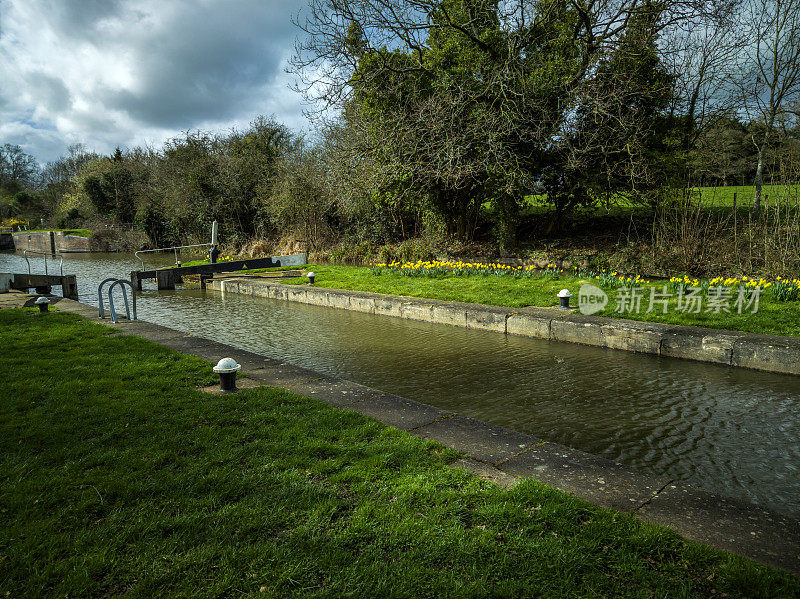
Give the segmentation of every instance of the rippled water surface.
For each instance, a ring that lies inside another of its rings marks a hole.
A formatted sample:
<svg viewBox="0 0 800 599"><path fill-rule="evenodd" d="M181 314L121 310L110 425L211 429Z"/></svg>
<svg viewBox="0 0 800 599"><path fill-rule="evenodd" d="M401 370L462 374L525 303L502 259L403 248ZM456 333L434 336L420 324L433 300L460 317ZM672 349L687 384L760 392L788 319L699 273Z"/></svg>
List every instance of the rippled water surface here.
<svg viewBox="0 0 800 599"><path fill-rule="evenodd" d="M583 346L551 342L266 299L191 290L160 292L143 291L138 312L141 318L328 373L603 456L652 473L661 474L800 516L800 442L798 435L800 408L800 378ZM97 304L96 286L105 276L126 276L138 265L130 255L65 255L64 273L76 274L82 302ZM27 266L20 256L0 253L0 272L27 272ZM44 272L40 262L32 260L33 272Z"/></svg>

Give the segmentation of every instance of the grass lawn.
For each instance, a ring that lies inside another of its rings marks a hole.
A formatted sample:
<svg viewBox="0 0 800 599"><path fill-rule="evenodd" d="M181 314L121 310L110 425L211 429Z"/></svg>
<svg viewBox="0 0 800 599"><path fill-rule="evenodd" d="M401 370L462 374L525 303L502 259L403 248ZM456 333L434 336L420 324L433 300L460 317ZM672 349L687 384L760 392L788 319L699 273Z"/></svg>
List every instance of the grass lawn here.
<svg viewBox="0 0 800 599"><path fill-rule="evenodd" d="M716 187L693 187L693 194L694 203L702 199L703 204L708 207L732 207L734 193L737 197L737 207L747 207L751 205L754 197L755 189L753 185L732 185ZM779 197L784 204L787 198L791 198L792 204L796 203L800 194L800 184L792 185L762 185L762 203L766 202L768 196L770 206ZM525 212L532 214L549 214L553 208L546 202L546 195L532 195L526 197ZM628 212L640 210L647 212L640 204L633 203L623 196L613 197L609 207L609 213L622 215ZM597 212L606 213L605 204L600 202L597 207Z"/></svg>
<svg viewBox="0 0 800 599"><path fill-rule="evenodd" d="M515 278L511 276L447 276L436 278L403 276L385 269L380 275L374 274L372 268L329 265L310 265L303 268L316 272L315 284L321 287L411 296L424 298L513 307L536 306L555 306L558 302L556 295L563 288L570 289L575 299L582 284L591 283L605 289L610 299L608 307L597 315L682 325L691 325L769 334L800 336L800 301L781 302L773 299L769 290L761 295L758 312L754 314L747 310L739 315L734 308L731 313L682 313L675 309L676 300L672 299L666 315L656 312L646 313L649 303L650 286L661 292L665 281L658 281L644 286L641 313L616 313L618 289L600 284L597 280L565 275L555 278L544 276L536 278ZM283 281L290 284L307 284L307 279L303 277Z"/></svg>
<svg viewBox="0 0 800 599"><path fill-rule="evenodd" d="M696 188L697 191L702 193L703 202L711 206L733 206L733 197L735 192L738 207L747 207L752 205L755 193L755 187L751 185L743 186L710 187ZM778 198L783 205L790 198L793 206L797 201L800 190L800 185L763 185L762 190L762 205L768 202L771 207Z"/></svg>
<svg viewBox="0 0 800 599"><path fill-rule="evenodd" d="M0 311L0 359L5 376L0 409L0 597L75 596L192 597L265 596L535 596L558 597L798 596L800 579L682 540L672 533L608 510L599 509L530 480L506 491L447 466L455 453L362 417L283 390L260 388L228 396L204 394L195 387L212 382L209 364L136 338L113 335L104 327L58 311L43 317L29 309Z"/></svg>
<svg viewBox="0 0 800 599"><path fill-rule="evenodd" d="M86 229L32 229L26 232L41 232L50 231L61 232L67 235L71 235L75 236L88 238L91 237L92 230Z"/></svg>

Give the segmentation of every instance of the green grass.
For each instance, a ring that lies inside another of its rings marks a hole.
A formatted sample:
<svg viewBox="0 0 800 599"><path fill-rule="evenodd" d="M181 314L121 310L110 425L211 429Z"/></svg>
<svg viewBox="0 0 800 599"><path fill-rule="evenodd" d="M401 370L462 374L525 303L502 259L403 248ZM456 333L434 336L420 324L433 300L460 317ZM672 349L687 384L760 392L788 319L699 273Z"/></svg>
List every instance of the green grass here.
<svg viewBox="0 0 800 599"><path fill-rule="evenodd" d="M582 283L591 283L603 288L609 296L609 306L597 315L671 324L700 326L757 333L800 336L800 301L781 302L774 299L769 291L761 295L758 313L708 313L690 314L676 311L674 298L666 315L655 312L646 313L649 301L650 287L656 287L659 292L666 282L658 281L644 287L641 313L616 313L617 289L601 284L597 280L564 275L559 277L519 278L508 276L448 276L436 278L402 276L398 273L385 270L379 275L373 274L372 268L329 265L310 265L305 268L316 273L315 284L320 287L402 295L433 299L512 307L536 306L540 307L555 306L558 302L556 295L563 288L568 288L576 299ZM303 277L284 281L289 284L307 284L307 279Z"/></svg>
<svg viewBox="0 0 800 599"><path fill-rule="evenodd" d="M181 265L183 267L196 266L210 264L207 255L205 257L198 259L182 262ZM171 268L176 268L176 265L172 265Z"/></svg>
<svg viewBox="0 0 800 599"><path fill-rule="evenodd" d="M530 279L516 279L511 277L451 276L441 278L407 277L385 270L379 275L375 275L370 267L354 267L322 264L304 266L304 270L315 272L315 285L321 287L420 297L434 299L515 307L556 305L557 301L556 294L564 286L563 281L543 280L534 282ZM288 284L308 284L306 276L282 281Z"/></svg>
<svg viewBox="0 0 800 599"><path fill-rule="evenodd" d="M747 207L752 205L755 193L755 186L749 185L744 186L709 187L696 188L702 195L703 203L712 207L719 206L732 207L735 192L738 207ZM790 196L793 206L797 201L800 190L800 185L787 186L783 185L763 185L762 190L762 206L768 202L771 207L777 198L781 198L782 203L786 203L786 198Z"/></svg>
<svg viewBox="0 0 800 599"><path fill-rule="evenodd" d="M32 310L0 311L0 359L5 377L0 402L0 596L160 597L283 596L383 596L707 597L711 595L786 597L800 594L800 581L787 574L680 539L674 533L586 503L528 480L508 492L447 466L455 453L352 413L283 390L260 388L226 396L203 394L195 386L211 383L209 364L136 338L110 335L107 328L58 311L42 317Z"/></svg>
<svg viewBox="0 0 800 599"><path fill-rule="evenodd" d="M68 235L73 235L75 236L89 238L93 231L88 229L51 229L32 229L26 232L41 232L50 231L61 232Z"/></svg>
<svg viewBox="0 0 800 599"><path fill-rule="evenodd" d="M92 236L92 230L86 229L66 229L62 231L66 234L71 235L88 238Z"/></svg>
<svg viewBox="0 0 800 599"><path fill-rule="evenodd" d="M694 192L693 199L695 203L702 199L703 205L709 208L729 208L733 206L733 198L736 193L737 208L745 208L751 205L754 197L755 187L751 185L737 186L701 187L692 188ZM792 185L763 185L762 190L762 205L768 201L772 206L776 197L780 197L784 203L789 196L793 205L797 202L800 195L800 184ZM641 213L648 213L649 209L624 197L618 196L612 198L608 213L620 216ZM552 213L552 206L546 203L546 196L540 195L526 196L525 214L537 214L546 215ZM606 213L605 204L601 201L595 209L602 214Z"/></svg>

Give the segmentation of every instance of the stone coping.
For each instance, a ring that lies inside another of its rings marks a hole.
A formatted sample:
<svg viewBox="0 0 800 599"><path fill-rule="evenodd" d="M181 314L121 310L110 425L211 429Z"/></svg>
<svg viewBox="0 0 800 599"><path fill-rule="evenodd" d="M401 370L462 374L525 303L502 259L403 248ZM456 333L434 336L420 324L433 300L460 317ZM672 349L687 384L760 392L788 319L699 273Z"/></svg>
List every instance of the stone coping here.
<svg viewBox="0 0 800 599"><path fill-rule="evenodd" d="M233 293L284 300L441 324L446 324L509 334L713 363L791 375L800 375L800 338L687 326L683 326L583 315L558 308L512 308L364 292L332 289L306 285L287 285L276 282L235 277L210 280L206 288L223 294Z"/></svg>
<svg viewBox="0 0 800 599"><path fill-rule="evenodd" d="M249 388L263 384L287 389L322 401L334 407L352 410L425 439L434 440L465 455L452 465L505 487L513 486L522 478L530 478L576 496L592 504L628 513L641 520L670 527L685 537L800 575L800 519L681 483L664 476L649 475L609 460L501 427L482 422L349 381L336 378L275 359L144 321L122 321L116 324L98 318L97 308L69 299L53 298L58 309L78 314L111 327L119 334L139 336L175 350L199 356L215 363L222 357L232 357L243 366L244 376L240 378L241 387ZM0 295L0 308L33 305L34 297L19 293Z"/></svg>

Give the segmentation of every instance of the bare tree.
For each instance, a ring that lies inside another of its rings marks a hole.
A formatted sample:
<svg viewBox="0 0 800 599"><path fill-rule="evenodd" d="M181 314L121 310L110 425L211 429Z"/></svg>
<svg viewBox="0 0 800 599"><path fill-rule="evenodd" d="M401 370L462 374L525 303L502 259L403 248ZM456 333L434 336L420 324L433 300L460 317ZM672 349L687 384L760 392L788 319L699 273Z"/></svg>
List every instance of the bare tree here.
<svg viewBox="0 0 800 599"><path fill-rule="evenodd" d="M760 211L765 157L778 132L778 120L797 119L797 114L792 114L791 109L800 99L800 0L748 0L740 14L739 26L751 42L743 51L739 65L742 74L737 87L745 113L753 126L751 133L751 140L757 150L757 162L753 208Z"/></svg>
<svg viewBox="0 0 800 599"><path fill-rule="evenodd" d="M54 185L62 186L68 184L71 179L79 173L81 168L90 161L99 159L99 155L94 152L89 151L84 144L80 143L70 144L66 153L54 161L48 162L42 171L41 178L41 183L43 187Z"/></svg>
<svg viewBox="0 0 800 599"><path fill-rule="evenodd" d="M735 94L730 93L729 84L732 78L736 76L737 59L742 47L748 41L737 26L736 17L741 3L737 0L727 5L723 5L714 13L683 20L666 29L661 42L662 56L667 67L674 77L673 114L682 118L681 145L684 150L691 149L703 133L708 131L721 118L725 118L738 104Z"/></svg>
<svg viewBox="0 0 800 599"><path fill-rule="evenodd" d="M0 147L0 185L5 186L19 190L26 187L32 187L35 183L37 174L39 170L39 165L34 157L24 152L20 146L7 143Z"/></svg>

